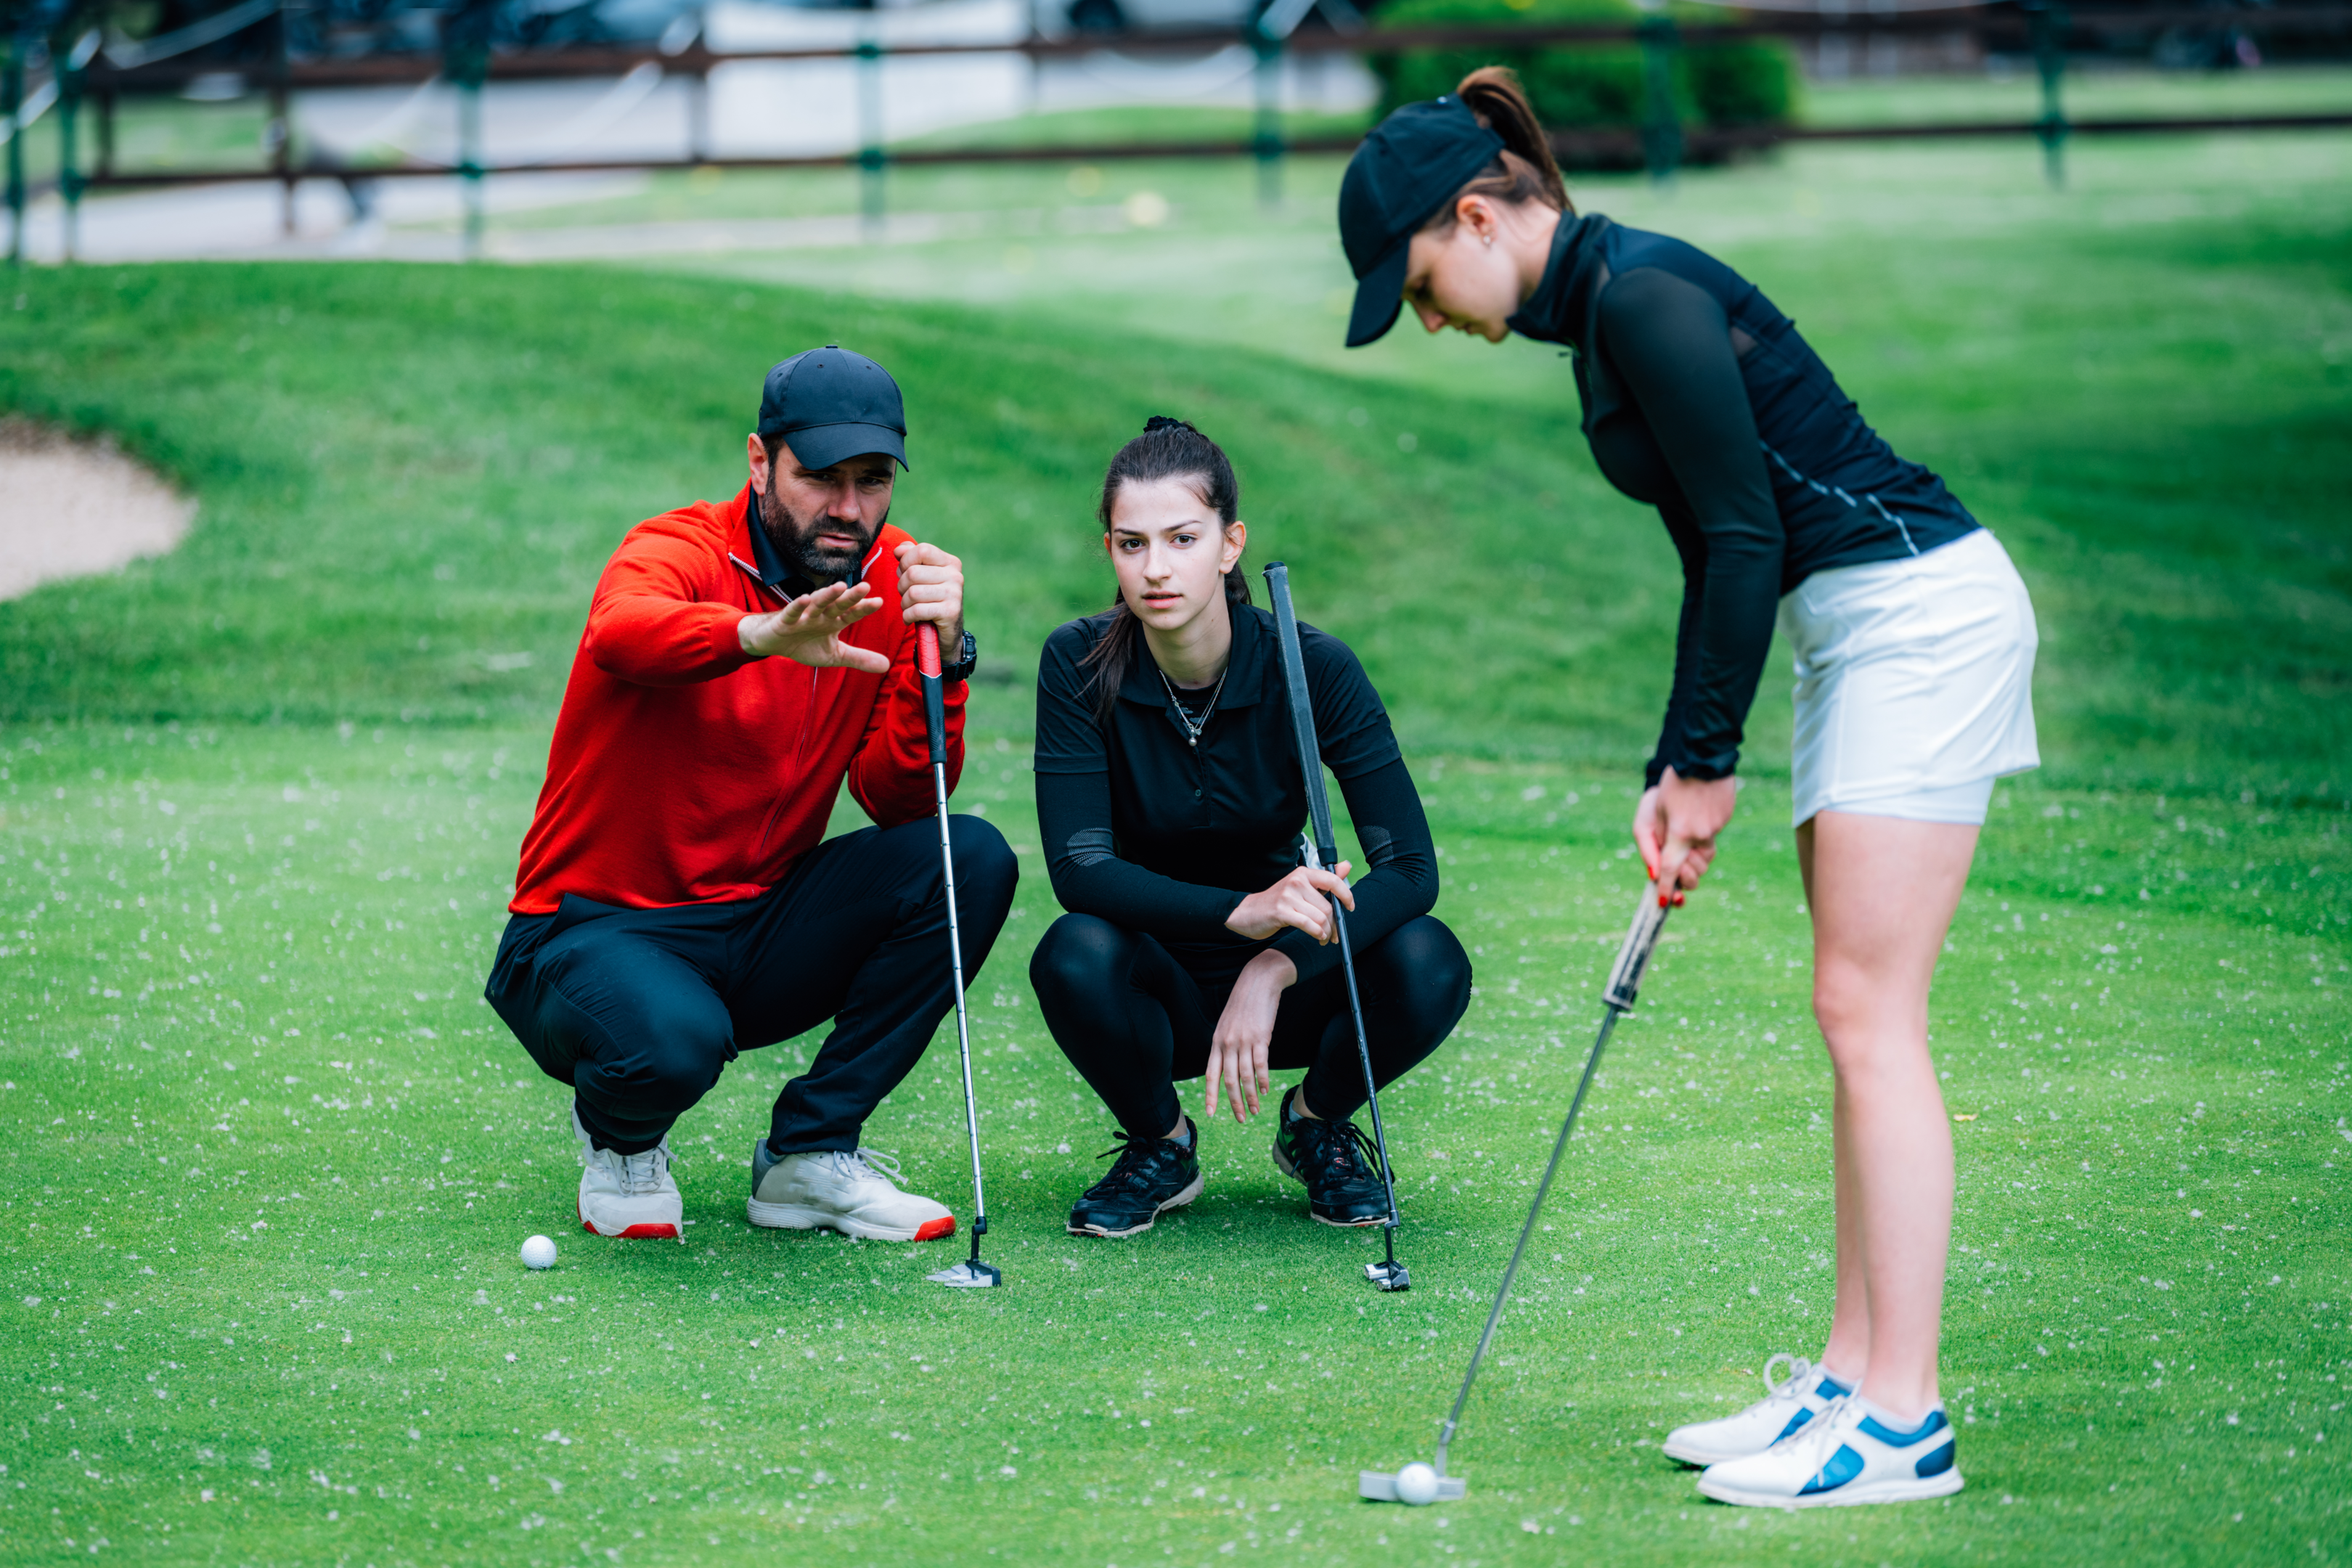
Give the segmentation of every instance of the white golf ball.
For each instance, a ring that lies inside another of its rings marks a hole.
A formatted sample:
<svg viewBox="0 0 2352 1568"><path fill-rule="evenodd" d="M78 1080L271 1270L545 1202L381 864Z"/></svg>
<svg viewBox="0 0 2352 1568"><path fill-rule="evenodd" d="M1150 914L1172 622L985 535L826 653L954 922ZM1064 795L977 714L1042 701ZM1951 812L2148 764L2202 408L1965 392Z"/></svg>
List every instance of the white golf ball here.
<svg viewBox="0 0 2352 1568"><path fill-rule="evenodd" d="M1434 1501L1438 1494L1439 1478L1432 1466L1422 1461L1405 1464L1395 1476L1395 1491L1400 1501L1413 1507L1425 1506Z"/></svg>
<svg viewBox="0 0 2352 1568"><path fill-rule="evenodd" d="M526 1239L520 1249L520 1257L524 1265L533 1269L545 1269L552 1267L557 1260L557 1247L551 1238L542 1235L534 1235Z"/></svg>

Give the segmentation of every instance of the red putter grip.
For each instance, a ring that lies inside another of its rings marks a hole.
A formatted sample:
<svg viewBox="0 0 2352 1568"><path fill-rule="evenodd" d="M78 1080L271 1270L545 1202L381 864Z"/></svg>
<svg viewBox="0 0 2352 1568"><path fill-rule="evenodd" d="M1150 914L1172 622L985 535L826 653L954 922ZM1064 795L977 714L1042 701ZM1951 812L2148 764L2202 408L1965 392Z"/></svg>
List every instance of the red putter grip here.
<svg viewBox="0 0 2352 1568"><path fill-rule="evenodd" d="M939 637L935 625L929 621L917 625L918 658L919 673L923 677L937 679L942 674Z"/></svg>

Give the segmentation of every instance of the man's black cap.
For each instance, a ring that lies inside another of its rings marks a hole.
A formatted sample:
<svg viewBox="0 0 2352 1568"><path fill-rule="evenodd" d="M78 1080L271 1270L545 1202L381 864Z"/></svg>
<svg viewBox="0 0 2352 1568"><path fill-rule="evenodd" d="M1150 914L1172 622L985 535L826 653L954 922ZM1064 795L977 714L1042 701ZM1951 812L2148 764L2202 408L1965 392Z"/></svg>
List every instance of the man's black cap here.
<svg viewBox="0 0 2352 1568"><path fill-rule="evenodd" d="M1356 151L1344 175L1339 208L1341 240L1358 284L1346 346L1363 346L1385 334L1400 312L1411 238L1450 199L1504 149L1504 141L1456 98L1450 96L1404 105L1389 115Z"/></svg>
<svg viewBox="0 0 2352 1568"><path fill-rule="evenodd" d="M902 396L897 383L881 365L864 356L830 344L794 355L772 367L766 376L756 432L761 437L782 436L795 459L808 470L824 469L851 458L870 453L885 454L907 468L904 442L906 425Z"/></svg>

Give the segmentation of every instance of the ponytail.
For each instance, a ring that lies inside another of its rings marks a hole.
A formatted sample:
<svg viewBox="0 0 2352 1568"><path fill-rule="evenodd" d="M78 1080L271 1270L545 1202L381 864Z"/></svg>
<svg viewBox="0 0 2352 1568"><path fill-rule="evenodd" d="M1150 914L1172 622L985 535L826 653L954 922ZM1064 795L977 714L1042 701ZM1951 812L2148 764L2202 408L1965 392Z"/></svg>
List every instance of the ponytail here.
<svg viewBox="0 0 2352 1568"><path fill-rule="evenodd" d="M1129 481L1149 483L1172 479L1183 480L1225 525L1238 517L1238 481L1222 448L1189 422L1157 415L1148 420L1144 434L1129 441L1113 458L1101 487L1097 515L1103 529L1108 531L1119 489ZM1090 689L1097 722L1108 723L1134 657L1141 625L1121 595L1115 596L1110 627L1078 663L1093 676ZM1247 579L1238 562L1223 578L1228 609L1252 603Z"/></svg>
<svg viewBox="0 0 2352 1568"><path fill-rule="evenodd" d="M1506 144L1494 159L1433 215L1425 228L1443 233L1455 226L1459 201L1465 195L1482 195L1508 206L1535 203L1574 216L1574 212L1548 138L1515 71L1505 66L1487 66L1470 72L1456 87L1455 96Z"/></svg>

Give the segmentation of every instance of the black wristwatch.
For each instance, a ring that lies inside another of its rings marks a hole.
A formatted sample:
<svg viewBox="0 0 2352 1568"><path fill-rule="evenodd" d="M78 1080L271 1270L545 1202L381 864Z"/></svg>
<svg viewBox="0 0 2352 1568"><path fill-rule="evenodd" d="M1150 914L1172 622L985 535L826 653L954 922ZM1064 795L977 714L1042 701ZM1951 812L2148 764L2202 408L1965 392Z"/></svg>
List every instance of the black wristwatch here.
<svg viewBox="0 0 2352 1568"><path fill-rule="evenodd" d="M975 669L977 663L977 643L972 635L967 631L962 634L959 651L960 657L956 662L943 665L941 674L942 681L950 683L967 680Z"/></svg>

